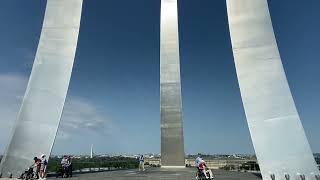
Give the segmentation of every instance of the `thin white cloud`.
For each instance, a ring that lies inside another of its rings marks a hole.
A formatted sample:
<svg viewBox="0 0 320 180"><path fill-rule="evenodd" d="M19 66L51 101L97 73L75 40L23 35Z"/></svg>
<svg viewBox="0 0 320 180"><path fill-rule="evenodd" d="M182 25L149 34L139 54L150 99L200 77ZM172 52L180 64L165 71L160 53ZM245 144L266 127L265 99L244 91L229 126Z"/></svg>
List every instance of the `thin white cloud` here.
<svg viewBox="0 0 320 180"><path fill-rule="evenodd" d="M85 99L78 97L72 96L68 96L65 106L56 141L59 141L59 145L63 145L64 142L67 141L72 137L76 137L81 139L83 135L81 132L85 131L90 134L94 134L100 136L106 137L119 131L113 122L106 118L103 112L103 109L91 102ZM20 75L6 74L0 74L0 155L2 151L3 152L8 142L8 139L17 116L27 84L28 78Z"/></svg>
<svg viewBox="0 0 320 180"><path fill-rule="evenodd" d="M63 114L58 134L57 138L65 139L70 136L71 132L85 130L90 130L95 133L102 135L109 135L114 132L118 130L112 121L106 118L107 117L103 114L103 110L96 105L92 103L87 100L77 97L72 96L67 98L65 105Z"/></svg>
<svg viewBox="0 0 320 180"><path fill-rule="evenodd" d="M27 79L22 76L16 75L6 74L2 74L4 75L0 75L0 152L3 152L8 142L8 139L12 130L12 127L16 119L20 104L22 100L23 94L27 83Z"/></svg>

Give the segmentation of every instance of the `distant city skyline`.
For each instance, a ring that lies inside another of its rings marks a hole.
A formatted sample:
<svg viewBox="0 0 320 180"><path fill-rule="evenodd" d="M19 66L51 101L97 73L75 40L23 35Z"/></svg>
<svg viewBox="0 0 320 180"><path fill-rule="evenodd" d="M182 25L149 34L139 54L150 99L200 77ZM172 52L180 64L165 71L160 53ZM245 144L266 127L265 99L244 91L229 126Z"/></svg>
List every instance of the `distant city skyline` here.
<svg viewBox="0 0 320 180"><path fill-rule="evenodd" d="M82 154L90 152L90 145L94 144L96 154L110 153L131 154L160 152L159 68L160 1L148 1L144 0L130 1L117 0L103 1L84 1L83 13L76 59L66 104L54 148L52 154ZM179 15L183 116L185 139L185 152L194 154L198 153L213 154L254 153L242 105L233 59L226 10L224 1L202 0L204 1L179 1ZM320 122L319 117L320 85L317 80L320 75L319 48L318 44L320 27L318 20L320 16L318 9L320 1L311 0L307 3L292 3L288 0L278 1L269 0L269 5L279 48L288 79L299 113L313 152L320 152L319 131ZM40 34L46 1L36 1L2 0L0 4L0 107L0 155L4 152L23 97L32 66Z"/></svg>

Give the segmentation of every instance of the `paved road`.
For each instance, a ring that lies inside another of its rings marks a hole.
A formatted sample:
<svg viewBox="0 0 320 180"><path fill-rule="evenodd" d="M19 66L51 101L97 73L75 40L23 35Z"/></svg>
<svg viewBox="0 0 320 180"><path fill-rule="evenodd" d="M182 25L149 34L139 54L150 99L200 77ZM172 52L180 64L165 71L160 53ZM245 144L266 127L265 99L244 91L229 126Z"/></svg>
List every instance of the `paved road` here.
<svg viewBox="0 0 320 180"><path fill-rule="evenodd" d="M116 171L96 173L92 173L77 175L68 179L73 180L195 180L195 169L191 168L179 169L168 169L152 168L147 170L144 172L139 172L135 170L130 170ZM255 175L248 173L230 172L228 171L216 170L212 172L214 173L215 180L262 180ZM53 179L59 180L61 179L52 178Z"/></svg>

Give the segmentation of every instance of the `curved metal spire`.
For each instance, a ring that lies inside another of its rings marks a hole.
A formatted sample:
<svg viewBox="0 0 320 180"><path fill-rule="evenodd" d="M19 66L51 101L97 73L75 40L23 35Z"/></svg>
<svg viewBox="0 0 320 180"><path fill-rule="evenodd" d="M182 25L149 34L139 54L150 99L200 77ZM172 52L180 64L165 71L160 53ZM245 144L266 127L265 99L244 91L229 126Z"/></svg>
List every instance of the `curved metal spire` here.
<svg viewBox="0 0 320 180"><path fill-rule="evenodd" d="M53 145L60 120L68 88L74 60L79 30L82 7L82 0L47 0L47 5L41 35L34 63L29 81L14 130L10 141L4 156L0 165L0 173L5 177L9 177L11 173L13 177L17 177L28 167L33 163L33 157L45 154L49 157Z"/></svg>
<svg viewBox="0 0 320 180"><path fill-rule="evenodd" d="M297 180L301 176L298 174L304 174L307 179L315 179L315 174L319 174L313 155L308 142L291 94L281 60L276 41L269 12L267 0L227 0L227 5L231 38L236 68L244 107L253 143L262 173L263 179L270 179L273 174L277 180L285 180L285 174L290 175L291 179Z"/></svg>

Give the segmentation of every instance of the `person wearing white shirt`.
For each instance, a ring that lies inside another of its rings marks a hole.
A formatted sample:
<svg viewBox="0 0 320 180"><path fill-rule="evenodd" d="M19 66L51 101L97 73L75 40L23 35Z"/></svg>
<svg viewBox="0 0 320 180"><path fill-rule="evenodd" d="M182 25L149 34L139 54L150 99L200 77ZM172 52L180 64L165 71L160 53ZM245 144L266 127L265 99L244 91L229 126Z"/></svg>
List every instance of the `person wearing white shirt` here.
<svg viewBox="0 0 320 180"><path fill-rule="evenodd" d="M40 173L40 179L46 179L45 176L47 166L48 162L47 163L46 155L42 154L41 157Z"/></svg>
<svg viewBox="0 0 320 180"><path fill-rule="evenodd" d="M145 171L144 164L144 157L142 154L139 158L139 171L142 171L140 170Z"/></svg>

